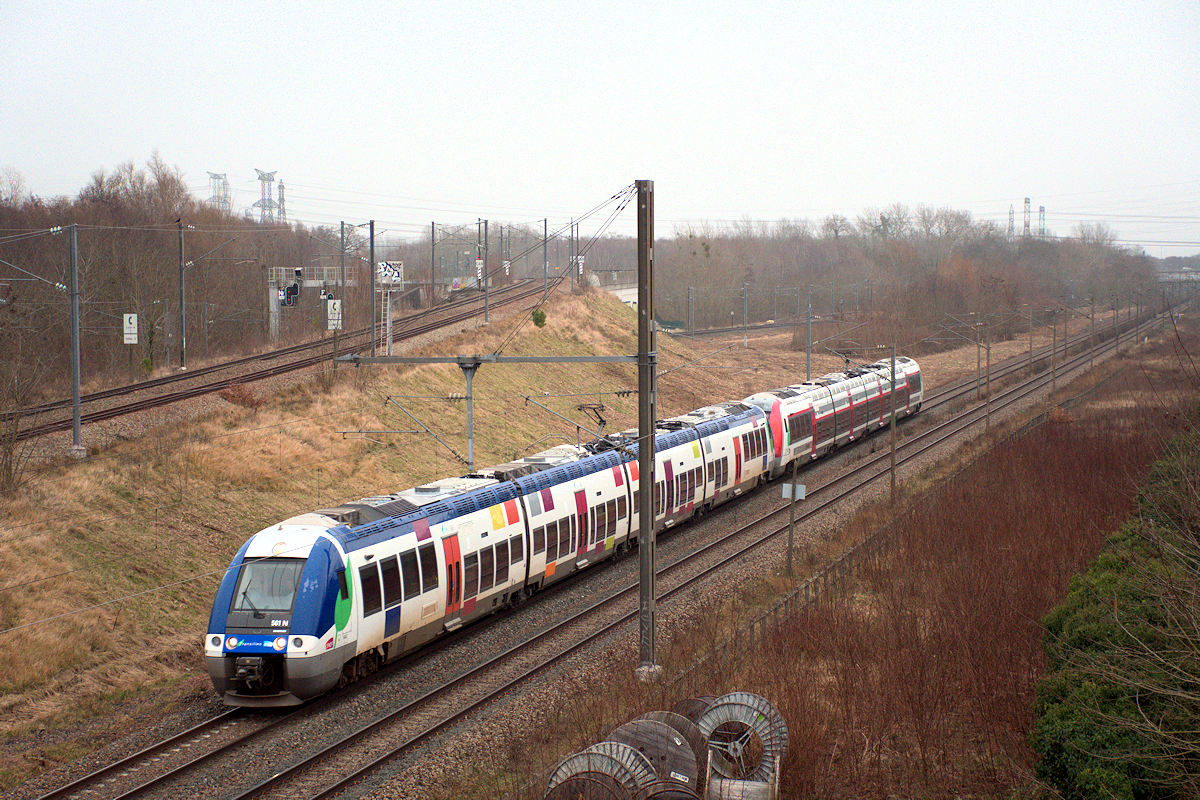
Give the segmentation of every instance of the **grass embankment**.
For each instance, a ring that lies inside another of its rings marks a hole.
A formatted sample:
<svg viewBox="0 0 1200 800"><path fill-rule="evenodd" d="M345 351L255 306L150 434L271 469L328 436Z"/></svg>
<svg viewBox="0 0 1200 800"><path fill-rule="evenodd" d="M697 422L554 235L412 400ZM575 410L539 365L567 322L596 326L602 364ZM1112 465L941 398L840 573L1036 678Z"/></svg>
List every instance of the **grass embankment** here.
<svg viewBox="0 0 1200 800"><path fill-rule="evenodd" d="M888 527L892 543L884 558L841 600L815 607L788 621L733 661L704 662L677 685L671 676L792 585L775 576L746 587L740 596L697 609L696 624L663 632L665 680L659 688L635 683L628 651L606 654L595 668L611 678L602 690L585 675L561 693L571 698L539 719L534 733L514 731L504 763L430 796L482 796L495 788L533 799L556 760L605 736L608 730L646 710L666 708L690 694L718 694L737 689L758 692L778 704L791 726L791 744L783 782L784 797L971 797L1053 796L1035 775L1036 754L1027 742L1034 721L1035 685L1045 669L1040 619L1064 596L1072 576L1087 566L1134 505L1136 488L1165 441L1180 427L1180 409L1194 403L1194 392L1169 344L1112 363L1112 378L1095 389L1083 404L985 452L972 445L961 456L967 466L946 481L928 475L913 482L933 489L909 500ZM884 509L872 508L846 526L851 542L889 517Z"/></svg>
<svg viewBox="0 0 1200 800"><path fill-rule="evenodd" d="M0 566L8 577L0 592L0 788L85 751L176 701L211 700L200 644L216 584L233 553L252 532L301 511L465 472L465 466L427 436L374 434L367 438L343 438L339 431L413 430L416 426L384 397L462 394L465 382L457 366L346 368L268 397L252 385L223 410L106 450L85 462L41 468L20 495L0 503ZM573 428L520 399L518 393L530 394L557 411L589 424L574 407L584 401L604 402L610 431L636 425L636 398L601 393L636 387L636 368L625 364L535 364L483 367L475 377L475 463L497 463L577 437ZM544 329L527 324L504 352L547 355L636 352L636 315L609 295L555 297ZM680 370L660 380L659 416L797 380L797 356L782 349L739 349L702 362L743 369ZM460 453L466 454L465 406L460 402L396 398ZM425 347L424 354L488 353L504 340L515 319ZM690 361L718 347L704 340L692 345L664 336L659 339L661 370ZM596 397L545 397L595 390ZM837 364L823 357L813 367L826 371Z"/></svg>

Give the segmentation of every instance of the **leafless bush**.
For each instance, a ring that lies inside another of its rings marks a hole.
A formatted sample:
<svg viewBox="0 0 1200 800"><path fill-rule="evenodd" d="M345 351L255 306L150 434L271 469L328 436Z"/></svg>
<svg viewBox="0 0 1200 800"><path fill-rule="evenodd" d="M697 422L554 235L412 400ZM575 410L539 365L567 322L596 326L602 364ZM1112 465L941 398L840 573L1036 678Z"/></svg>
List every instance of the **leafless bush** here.
<svg viewBox="0 0 1200 800"><path fill-rule="evenodd" d="M30 404L41 375L40 362L22 364L19 359L0 361L0 495L9 495L19 489L25 481L25 472L33 451L35 439L21 440L20 433L30 423L23 410Z"/></svg>
<svg viewBox="0 0 1200 800"><path fill-rule="evenodd" d="M235 383L218 392L218 396L230 403L250 410L255 412L266 403L265 398L261 397L251 388L245 384Z"/></svg>

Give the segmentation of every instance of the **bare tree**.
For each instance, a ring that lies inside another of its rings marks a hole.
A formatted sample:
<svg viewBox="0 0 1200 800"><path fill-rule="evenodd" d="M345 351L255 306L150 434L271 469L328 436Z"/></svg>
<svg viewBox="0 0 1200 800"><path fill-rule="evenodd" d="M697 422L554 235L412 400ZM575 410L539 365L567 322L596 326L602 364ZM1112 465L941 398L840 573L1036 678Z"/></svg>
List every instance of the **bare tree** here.
<svg viewBox="0 0 1200 800"><path fill-rule="evenodd" d="M23 177L17 170L11 167L0 167L0 206L17 207L28 197Z"/></svg>
<svg viewBox="0 0 1200 800"><path fill-rule="evenodd" d="M28 422L23 410L29 406L42 379L44 370L40 361L35 358L32 363L23 361L19 352L0 361L0 496L7 496L19 489L25 482L25 471L33 451L34 439L21 439L20 434Z"/></svg>

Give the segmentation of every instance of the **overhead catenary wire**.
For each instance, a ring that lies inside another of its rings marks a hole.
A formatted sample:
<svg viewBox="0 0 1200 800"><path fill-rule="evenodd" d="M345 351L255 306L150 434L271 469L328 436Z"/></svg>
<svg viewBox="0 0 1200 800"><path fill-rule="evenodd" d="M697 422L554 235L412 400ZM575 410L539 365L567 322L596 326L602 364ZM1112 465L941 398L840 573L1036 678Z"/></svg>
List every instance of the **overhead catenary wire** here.
<svg viewBox="0 0 1200 800"><path fill-rule="evenodd" d="M603 203L597 205L578 221L585 220L609 204L616 202L616 206L593 235L580 250L579 256L585 255L598 238L627 206L636 195L636 184L631 184L616 193ZM496 349L497 354L501 353L531 319L530 314L523 314ZM572 271L579 268L573 263L567 271L557 276L553 283L535 304L525 311L532 311L538 309L547 301L549 293L570 276Z"/></svg>

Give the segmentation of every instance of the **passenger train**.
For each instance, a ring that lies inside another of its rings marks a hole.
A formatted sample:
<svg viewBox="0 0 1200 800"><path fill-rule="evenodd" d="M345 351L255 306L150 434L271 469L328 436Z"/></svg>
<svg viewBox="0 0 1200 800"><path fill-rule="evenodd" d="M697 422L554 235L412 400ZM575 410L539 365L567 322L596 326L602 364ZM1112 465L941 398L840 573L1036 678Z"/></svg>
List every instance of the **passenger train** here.
<svg viewBox="0 0 1200 800"><path fill-rule="evenodd" d="M602 437L585 446L561 445L522 459L401 491L300 514L258 532L239 549L218 588L205 638L206 665L223 703L236 706L289 706L304 702L498 609L514 606L540 589L636 544L641 512L637 430ZM672 527L782 474L794 460L810 461L888 424L892 362L888 360L699 409L656 423L655 530ZM923 396L920 370L914 359L896 358L896 416L918 412Z"/></svg>

